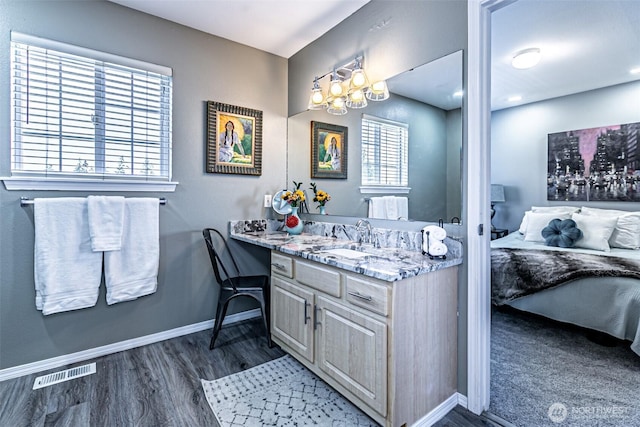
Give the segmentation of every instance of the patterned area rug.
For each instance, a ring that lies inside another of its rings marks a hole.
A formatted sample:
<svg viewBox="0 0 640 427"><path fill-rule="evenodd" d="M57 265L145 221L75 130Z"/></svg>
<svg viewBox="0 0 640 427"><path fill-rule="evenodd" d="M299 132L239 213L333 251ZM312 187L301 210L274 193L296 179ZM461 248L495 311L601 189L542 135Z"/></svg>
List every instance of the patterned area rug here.
<svg viewBox="0 0 640 427"><path fill-rule="evenodd" d="M201 380L207 400L221 426L311 426L379 426L375 422L290 356L288 355L278 359L214 381Z"/></svg>

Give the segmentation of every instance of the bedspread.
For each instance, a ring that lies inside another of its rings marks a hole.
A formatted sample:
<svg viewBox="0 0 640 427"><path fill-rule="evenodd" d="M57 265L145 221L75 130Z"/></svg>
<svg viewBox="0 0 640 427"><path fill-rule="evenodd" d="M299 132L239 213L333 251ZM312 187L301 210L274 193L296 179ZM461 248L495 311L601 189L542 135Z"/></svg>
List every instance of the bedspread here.
<svg viewBox="0 0 640 427"><path fill-rule="evenodd" d="M602 256L577 252L551 251L528 249L492 248L491 259L492 301L495 305L501 305L523 296L529 295L541 290L551 288L576 279L591 277L627 277L640 279L640 260L611 256Z"/></svg>

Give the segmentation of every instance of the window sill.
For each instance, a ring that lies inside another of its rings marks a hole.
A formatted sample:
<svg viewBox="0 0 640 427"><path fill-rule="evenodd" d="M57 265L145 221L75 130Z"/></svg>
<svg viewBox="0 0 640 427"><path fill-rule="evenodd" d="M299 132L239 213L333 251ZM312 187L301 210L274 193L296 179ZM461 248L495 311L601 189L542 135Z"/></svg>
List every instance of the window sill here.
<svg viewBox="0 0 640 427"><path fill-rule="evenodd" d="M360 190L361 194L408 194L411 189L410 187L392 186L360 186Z"/></svg>
<svg viewBox="0 0 640 427"><path fill-rule="evenodd" d="M174 192L178 182L154 181L120 180L111 180L107 181L103 180L58 178L52 178L42 179L34 177L0 177L4 183L6 190L38 190L61 191L119 191L142 192Z"/></svg>

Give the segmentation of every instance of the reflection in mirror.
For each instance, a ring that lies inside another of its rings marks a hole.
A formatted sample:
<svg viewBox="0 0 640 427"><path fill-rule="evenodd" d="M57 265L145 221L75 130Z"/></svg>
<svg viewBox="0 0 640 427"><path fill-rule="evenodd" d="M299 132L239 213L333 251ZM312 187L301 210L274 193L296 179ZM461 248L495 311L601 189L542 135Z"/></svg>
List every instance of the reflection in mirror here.
<svg viewBox="0 0 640 427"><path fill-rule="evenodd" d="M461 179L462 115L462 50L449 55L400 74L387 80L391 96L385 102L370 102L364 109L350 109L346 115L334 116L323 110L302 112L288 119L288 150L287 175L289 181L303 181L306 189L310 180L311 160L311 121L348 127L348 149L347 179L313 179L318 188L331 194L331 201L326 204L326 214L363 218L368 216L370 198L388 195L408 196L408 219L416 221L439 221L450 222L455 217L460 218L462 201ZM408 125L409 132L408 169L408 194L382 188L361 188L361 127L363 114ZM320 213L312 201L309 205L309 213Z"/></svg>

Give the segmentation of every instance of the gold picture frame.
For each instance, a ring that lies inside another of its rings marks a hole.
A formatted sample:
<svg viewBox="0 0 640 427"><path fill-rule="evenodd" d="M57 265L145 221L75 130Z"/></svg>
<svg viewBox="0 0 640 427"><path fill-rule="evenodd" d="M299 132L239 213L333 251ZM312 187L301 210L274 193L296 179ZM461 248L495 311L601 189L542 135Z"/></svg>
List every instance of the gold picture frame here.
<svg viewBox="0 0 640 427"><path fill-rule="evenodd" d="M262 145L262 111L211 101L207 101L206 173L242 174L249 175L261 175Z"/></svg>
<svg viewBox="0 0 640 427"><path fill-rule="evenodd" d="M311 121L311 178L324 178L347 179L347 174L348 127L336 125L321 122Z"/></svg>

